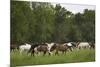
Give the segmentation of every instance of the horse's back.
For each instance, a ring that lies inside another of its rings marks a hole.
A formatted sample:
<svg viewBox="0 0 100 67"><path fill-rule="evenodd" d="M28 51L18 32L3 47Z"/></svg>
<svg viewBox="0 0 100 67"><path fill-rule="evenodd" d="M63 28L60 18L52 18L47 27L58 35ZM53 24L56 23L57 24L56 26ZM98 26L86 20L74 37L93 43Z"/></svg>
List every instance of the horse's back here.
<svg viewBox="0 0 100 67"><path fill-rule="evenodd" d="M70 43L67 43L68 46L72 46L72 43L68 42Z"/></svg>
<svg viewBox="0 0 100 67"><path fill-rule="evenodd" d="M20 45L19 48L22 49L30 49L31 47L31 45L27 44L23 45Z"/></svg>
<svg viewBox="0 0 100 67"><path fill-rule="evenodd" d="M89 43L87 42L81 42L80 41L79 46L89 46Z"/></svg>
<svg viewBox="0 0 100 67"><path fill-rule="evenodd" d="M90 44L87 42L80 42L78 46L78 48L90 48Z"/></svg>
<svg viewBox="0 0 100 67"><path fill-rule="evenodd" d="M57 44L56 49L56 50L63 51L67 49L68 48L65 44L64 46L64 42L63 44Z"/></svg>

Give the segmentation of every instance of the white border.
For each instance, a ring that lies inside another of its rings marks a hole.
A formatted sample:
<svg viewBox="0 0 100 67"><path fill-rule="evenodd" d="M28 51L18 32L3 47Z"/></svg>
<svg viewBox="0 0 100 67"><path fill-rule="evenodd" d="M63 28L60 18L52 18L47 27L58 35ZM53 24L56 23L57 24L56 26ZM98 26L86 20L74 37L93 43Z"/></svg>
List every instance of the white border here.
<svg viewBox="0 0 100 67"><path fill-rule="evenodd" d="M4 1L6 0L1 0L0 3L0 67L8 67L10 63L9 59L10 60L9 56L10 57L10 56L9 53L10 55L9 51L9 47L10 39L9 40L10 36L10 10L9 12L10 8L10 1L8 0Z"/></svg>
<svg viewBox="0 0 100 67"><path fill-rule="evenodd" d="M0 67L8 67L10 63L10 59L9 56L10 58L9 47L10 39L9 41L10 37L10 0L1 0L0 3ZM92 62L78 63L61 64L46 65L33 66L36 67L48 67L46 66L51 67L49 66L56 67L54 66L63 67L78 67L82 66L80 67L86 67L84 66L89 67L98 67L100 62L100 51L99 53L100 49L100 42L99 44L100 37L99 39L100 35L100 31L99 33L100 29L99 31L100 25L100 19L99 21L100 17L100 10L99 5L100 7L99 0L33 0L35 1L50 2L65 3L80 4L95 5L96 5L96 62ZM33 67L32 65L31 67Z"/></svg>

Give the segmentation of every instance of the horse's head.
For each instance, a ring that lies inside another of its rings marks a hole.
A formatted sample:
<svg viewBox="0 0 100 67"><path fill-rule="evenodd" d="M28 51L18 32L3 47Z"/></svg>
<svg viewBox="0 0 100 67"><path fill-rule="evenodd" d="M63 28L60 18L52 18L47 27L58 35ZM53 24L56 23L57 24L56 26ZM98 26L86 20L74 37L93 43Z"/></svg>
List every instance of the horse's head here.
<svg viewBox="0 0 100 67"><path fill-rule="evenodd" d="M80 43L81 42L77 42L76 45L77 48L78 46Z"/></svg>
<svg viewBox="0 0 100 67"><path fill-rule="evenodd" d="M52 51L56 49L57 45L56 43L52 43L52 45L50 51Z"/></svg>
<svg viewBox="0 0 100 67"><path fill-rule="evenodd" d="M77 43L75 42L71 42L71 43L73 47L77 47Z"/></svg>
<svg viewBox="0 0 100 67"><path fill-rule="evenodd" d="M29 45L31 44L25 43L25 45Z"/></svg>

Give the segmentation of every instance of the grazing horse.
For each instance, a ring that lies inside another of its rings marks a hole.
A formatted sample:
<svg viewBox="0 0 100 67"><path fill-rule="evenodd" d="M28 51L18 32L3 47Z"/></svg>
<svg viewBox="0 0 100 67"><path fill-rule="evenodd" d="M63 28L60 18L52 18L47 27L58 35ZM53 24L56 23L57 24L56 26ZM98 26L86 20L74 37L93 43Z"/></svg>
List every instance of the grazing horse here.
<svg viewBox="0 0 100 67"><path fill-rule="evenodd" d="M50 50L50 51L54 51L55 49L56 53L55 51L55 55L58 54L58 51L62 52L63 54L66 53L66 52L68 48L68 46L63 44L59 44L57 43L55 44L54 44Z"/></svg>
<svg viewBox="0 0 100 67"><path fill-rule="evenodd" d="M26 45L20 45L19 48L21 54L23 51L28 51L31 47L31 45L26 43L24 44Z"/></svg>
<svg viewBox="0 0 100 67"><path fill-rule="evenodd" d="M77 44L77 48L81 49L82 48L90 48L90 44L87 42L78 42Z"/></svg>
<svg viewBox="0 0 100 67"><path fill-rule="evenodd" d="M19 49L19 46L17 45L10 45L10 50L13 51L16 49Z"/></svg>
<svg viewBox="0 0 100 67"><path fill-rule="evenodd" d="M67 42L69 43L64 43L64 45L66 45L70 51L73 51L73 48L76 48L76 43L74 42Z"/></svg>
<svg viewBox="0 0 100 67"><path fill-rule="evenodd" d="M28 51L32 53L30 54L34 56L34 53L37 53L38 55L38 52L43 52L44 54L42 55L44 55L48 52L50 56L51 54L51 50L50 52L51 47L55 44L53 43L46 43L38 44L40 43L36 44L33 44L30 49L30 50Z"/></svg>

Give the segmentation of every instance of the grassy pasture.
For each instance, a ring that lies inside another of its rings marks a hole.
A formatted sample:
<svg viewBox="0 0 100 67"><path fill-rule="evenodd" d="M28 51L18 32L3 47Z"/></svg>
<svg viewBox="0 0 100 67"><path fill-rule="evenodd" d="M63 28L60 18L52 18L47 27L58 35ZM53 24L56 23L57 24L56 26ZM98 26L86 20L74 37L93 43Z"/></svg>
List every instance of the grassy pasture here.
<svg viewBox="0 0 100 67"><path fill-rule="evenodd" d="M65 63L69 63L84 62L90 62L95 61L95 50L93 49L89 50L91 49L84 49L80 50L75 50L72 52L68 51L68 52L65 53L67 54L63 54L60 52L59 51L59 55L54 55L54 54L51 56L50 57L47 53L44 57L42 53L41 53L37 56L38 55L32 56L28 55L25 53L21 54L17 51L11 52L11 59L10 57L11 61L10 60L11 63L11 67L20 66L21 64L21 66L25 65L23 66L28 65L36 65L51 64Z"/></svg>

